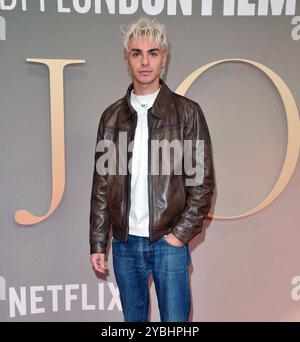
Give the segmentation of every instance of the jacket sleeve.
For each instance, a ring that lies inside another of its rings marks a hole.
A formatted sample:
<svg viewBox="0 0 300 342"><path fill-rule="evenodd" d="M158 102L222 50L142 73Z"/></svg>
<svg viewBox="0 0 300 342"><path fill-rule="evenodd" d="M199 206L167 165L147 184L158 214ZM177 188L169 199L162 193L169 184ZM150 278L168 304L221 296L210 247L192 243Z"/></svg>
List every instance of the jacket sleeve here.
<svg viewBox="0 0 300 342"><path fill-rule="evenodd" d="M90 248L90 253L106 253L106 250L109 236L110 224L108 216L107 207L107 175L100 175L97 171L97 161L103 152L97 151L97 145L103 138L103 129L104 113L103 113L100 120L97 133L96 148L95 147L94 165L91 196L90 203L90 232L89 236Z"/></svg>
<svg viewBox="0 0 300 342"><path fill-rule="evenodd" d="M186 191L186 204L184 209L174 226L172 232L179 240L185 244L188 244L193 237L202 231L204 218L209 212L212 202L212 198L215 186L213 158L210 135L206 121L200 105L196 103L194 105L194 110L190 110L187 115L187 119L184 140L187 141L191 141L192 151L190 154L192 156L193 166L196 165L196 141L202 140L204 144L202 153L198 153L198 157L200 169L202 169L202 181L195 185L187 186L187 182L192 180L195 175L190 175L186 173L184 167L183 176L184 184Z"/></svg>

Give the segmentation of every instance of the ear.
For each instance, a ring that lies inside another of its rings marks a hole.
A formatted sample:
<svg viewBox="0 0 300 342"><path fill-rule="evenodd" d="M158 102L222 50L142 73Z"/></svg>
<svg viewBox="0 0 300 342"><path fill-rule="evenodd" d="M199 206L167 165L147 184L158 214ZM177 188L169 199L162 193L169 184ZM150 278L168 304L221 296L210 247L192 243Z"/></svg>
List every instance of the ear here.
<svg viewBox="0 0 300 342"><path fill-rule="evenodd" d="M162 56L162 68L166 68L165 67L167 63L168 56L168 52L164 52Z"/></svg>
<svg viewBox="0 0 300 342"><path fill-rule="evenodd" d="M129 68L129 64L127 54L125 54L124 57L124 62L127 68Z"/></svg>

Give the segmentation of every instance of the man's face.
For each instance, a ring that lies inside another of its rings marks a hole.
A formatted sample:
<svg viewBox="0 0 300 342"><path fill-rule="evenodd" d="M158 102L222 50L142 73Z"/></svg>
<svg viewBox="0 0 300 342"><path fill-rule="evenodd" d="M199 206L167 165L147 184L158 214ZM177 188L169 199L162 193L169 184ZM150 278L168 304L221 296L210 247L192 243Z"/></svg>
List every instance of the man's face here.
<svg viewBox="0 0 300 342"><path fill-rule="evenodd" d="M130 39L128 45L128 51L125 57L125 63L129 69L130 69L133 81L137 82L144 85L151 84L158 80L160 76L161 70L165 67L167 58L167 52L163 51L162 48L153 41L144 36L134 38Z"/></svg>

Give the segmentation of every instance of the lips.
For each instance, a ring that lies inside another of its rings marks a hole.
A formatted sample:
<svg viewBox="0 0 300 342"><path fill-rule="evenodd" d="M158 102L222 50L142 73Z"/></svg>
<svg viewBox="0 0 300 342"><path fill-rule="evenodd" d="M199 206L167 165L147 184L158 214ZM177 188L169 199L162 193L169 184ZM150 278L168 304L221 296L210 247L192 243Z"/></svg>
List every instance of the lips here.
<svg viewBox="0 0 300 342"><path fill-rule="evenodd" d="M145 74L146 75L151 73L151 71L149 70L144 70L140 71L141 74Z"/></svg>

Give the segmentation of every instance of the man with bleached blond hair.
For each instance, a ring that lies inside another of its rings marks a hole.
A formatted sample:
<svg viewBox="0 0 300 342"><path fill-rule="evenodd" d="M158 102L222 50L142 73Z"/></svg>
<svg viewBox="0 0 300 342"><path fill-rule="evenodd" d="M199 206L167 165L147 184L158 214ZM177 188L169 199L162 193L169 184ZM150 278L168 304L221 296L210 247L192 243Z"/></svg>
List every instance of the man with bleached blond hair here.
<svg viewBox="0 0 300 342"><path fill-rule="evenodd" d="M125 322L147 322L149 314L149 295L148 280L151 275L155 285L161 322L185 322L189 320L191 301L190 295L189 270L191 260L188 243L203 229L203 222L210 209L215 185L210 135L205 118L199 104L170 90L162 78L168 59L168 44L165 26L158 21L142 18L127 27L124 33L124 61L132 80L124 97L112 104L102 113L98 128L90 208L90 258L93 269L103 274L107 272L107 247L110 231L112 231L112 251L114 272L119 290ZM165 162L163 146L169 147L167 155L171 155L170 150L174 152L167 166Z"/></svg>

